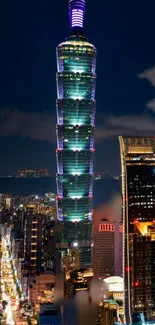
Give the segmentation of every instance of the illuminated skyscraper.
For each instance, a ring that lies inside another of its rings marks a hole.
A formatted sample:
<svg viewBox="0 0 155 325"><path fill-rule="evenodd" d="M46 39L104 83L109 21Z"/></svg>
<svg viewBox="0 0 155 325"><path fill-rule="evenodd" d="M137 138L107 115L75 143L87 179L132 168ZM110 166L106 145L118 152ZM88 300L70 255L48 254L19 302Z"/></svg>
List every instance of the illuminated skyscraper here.
<svg viewBox="0 0 155 325"><path fill-rule="evenodd" d="M43 260L43 216L40 214L35 213L31 212L28 212L25 216L24 238L24 260L26 268L31 274L31 272L35 274L35 272L40 271L42 266Z"/></svg>
<svg viewBox="0 0 155 325"><path fill-rule="evenodd" d="M126 323L130 323L133 312L144 312L144 316L154 316L153 299L154 292L149 288L154 286L152 275L154 269L153 262L155 257L154 252L154 246L150 235L147 230L146 234L143 230L149 222L154 222L155 218L154 210L155 208L155 138L132 137L128 138L119 137L121 153L122 175L123 216L123 266L124 288L124 302ZM135 224L141 224L141 226L135 231ZM150 251L152 256L150 262Z"/></svg>
<svg viewBox="0 0 155 325"><path fill-rule="evenodd" d="M58 45L57 50L57 194L57 206L58 220L62 222L63 228L61 242L61 251L67 252L70 247L77 249L78 248L80 252L80 266L86 268L91 266L92 208L93 173L94 147L94 123L96 103L95 98L95 94L96 76L95 72L96 64L96 49L93 45L89 43L84 33L83 26L85 11L85 0L69 0L69 13L71 36L64 42Z"/></svg>
<svg viewBox="0 0 155 325"><path fill-rule="evenodd" d="M131 266L132 272L132 308L136 313L143 312L145 318L150 319L155 316L155 222L135 222L135 230L130 244L130 248L132 252Z"/></svg>
<svg viewBox="0 0 155 325"><path fill-rule="evenodd" d="M93 268L95 277L100 278L107 276L120 275L122 274L122 266L121 268L122 262L122 223L110 222L102 218L98 223L94 219L93 236ZM94 215L95 217L95 212Z"/></svg>

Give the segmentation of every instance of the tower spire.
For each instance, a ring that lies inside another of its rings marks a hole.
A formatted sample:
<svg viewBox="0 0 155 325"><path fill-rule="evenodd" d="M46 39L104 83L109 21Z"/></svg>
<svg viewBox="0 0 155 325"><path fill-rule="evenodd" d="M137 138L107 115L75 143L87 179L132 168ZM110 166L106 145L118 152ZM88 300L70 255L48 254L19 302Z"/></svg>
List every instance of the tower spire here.
<svg viewBox="0 0 155 325"><path fill-rule="evenodd" d="M84 19L86 5L86 1L84 0L69 0L69 11L70 27L72 31L76 30L81 31L83 31Z"/></svg>

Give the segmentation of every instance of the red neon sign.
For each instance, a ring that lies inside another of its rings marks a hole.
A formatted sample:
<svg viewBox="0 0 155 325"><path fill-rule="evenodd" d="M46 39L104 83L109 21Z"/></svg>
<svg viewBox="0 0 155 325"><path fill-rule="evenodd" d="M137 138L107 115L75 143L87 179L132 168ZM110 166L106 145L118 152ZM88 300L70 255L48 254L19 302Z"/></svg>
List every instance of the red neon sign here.
<svg viewBox="0 0 155 325"><path fill-rule="evenodd" d="M115 230L115 228L113 224L100 224L99 227L99 232L114 232Z"/></svg>

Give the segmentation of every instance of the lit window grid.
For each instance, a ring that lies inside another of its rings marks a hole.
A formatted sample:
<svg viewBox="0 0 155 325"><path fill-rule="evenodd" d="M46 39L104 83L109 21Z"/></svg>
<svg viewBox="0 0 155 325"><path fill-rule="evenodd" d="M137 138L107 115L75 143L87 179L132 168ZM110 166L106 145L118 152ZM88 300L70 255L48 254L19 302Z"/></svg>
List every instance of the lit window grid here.
<svg viewBox="0 0 155 325"><path fill-rule="evenodd" d="M57 92L58 96L57 105L57 119L58 123L57 130L57 143L58 147L57 154L57 168L58 172L57 181L58 194L59 198L57 204L58 218L62 220L82 220L85 218L91 218L92 212L92 204L88 201L92 200L92 181L87 183L87 193L84 189L78 196L78 190L76 178L76 175L93 174L94 139L94 122L96 106L95 97L95 93L96 77L95 73L96 57L96 50L92 45L87 42L84 42L83 46L77 42L73 42L70 47L66 46L68 44L63 43L63 46L58 46L57 51L57 63L58 67L57 82ZM68 185L67 189L61 181L60 175L62 174L75 176L75 179L72 183L74 188L74 192ZM82 133L77 127L76 129L66 128L66 124L70 126L75 124L84 129ZM73 113L71 106L76 107L76 117ZM87 194L86 200L90 203L88 204L83 200L83 196ZM80 105L83 110L79 110ZM77 210L81 212L77 214ZM86 203L87 208L84 207Z"/></svg>
<svg viewBox="0 0 155 325"><path fill-rule="evenodd" d="M93 101L89 99L78 100L70 99L63 99L59 100L58 98L57 103L57 121L59 126L63 124L68 125L72 125L74 126L78 125L80 126L85 124L94 126L95 118L96 106L96 102L94 99Z"/></svg>

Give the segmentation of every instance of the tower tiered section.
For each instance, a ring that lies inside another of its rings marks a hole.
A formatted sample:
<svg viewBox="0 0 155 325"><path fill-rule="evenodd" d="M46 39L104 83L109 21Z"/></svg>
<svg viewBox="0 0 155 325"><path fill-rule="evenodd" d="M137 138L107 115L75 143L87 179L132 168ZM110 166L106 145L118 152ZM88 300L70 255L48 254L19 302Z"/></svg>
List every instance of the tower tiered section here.
<svg viewBox="0 0 155 325"><path fill-rule="evenodd" d="M62 221L63 227L61 243L61 248L65 251L72 247L78 248L80 252L80 265L88 268L91 264L91 239L92 217L93 181L93 170L95 149L94 148L94 123L96 106L95 95L96 76L95 72L96 66L96 48L88 42L83 30L83 25L85 10L85 0L69 0L69 12L71 35L66 41L58 45L57 50L57 195L57 209L59 221Z"/></svg>

